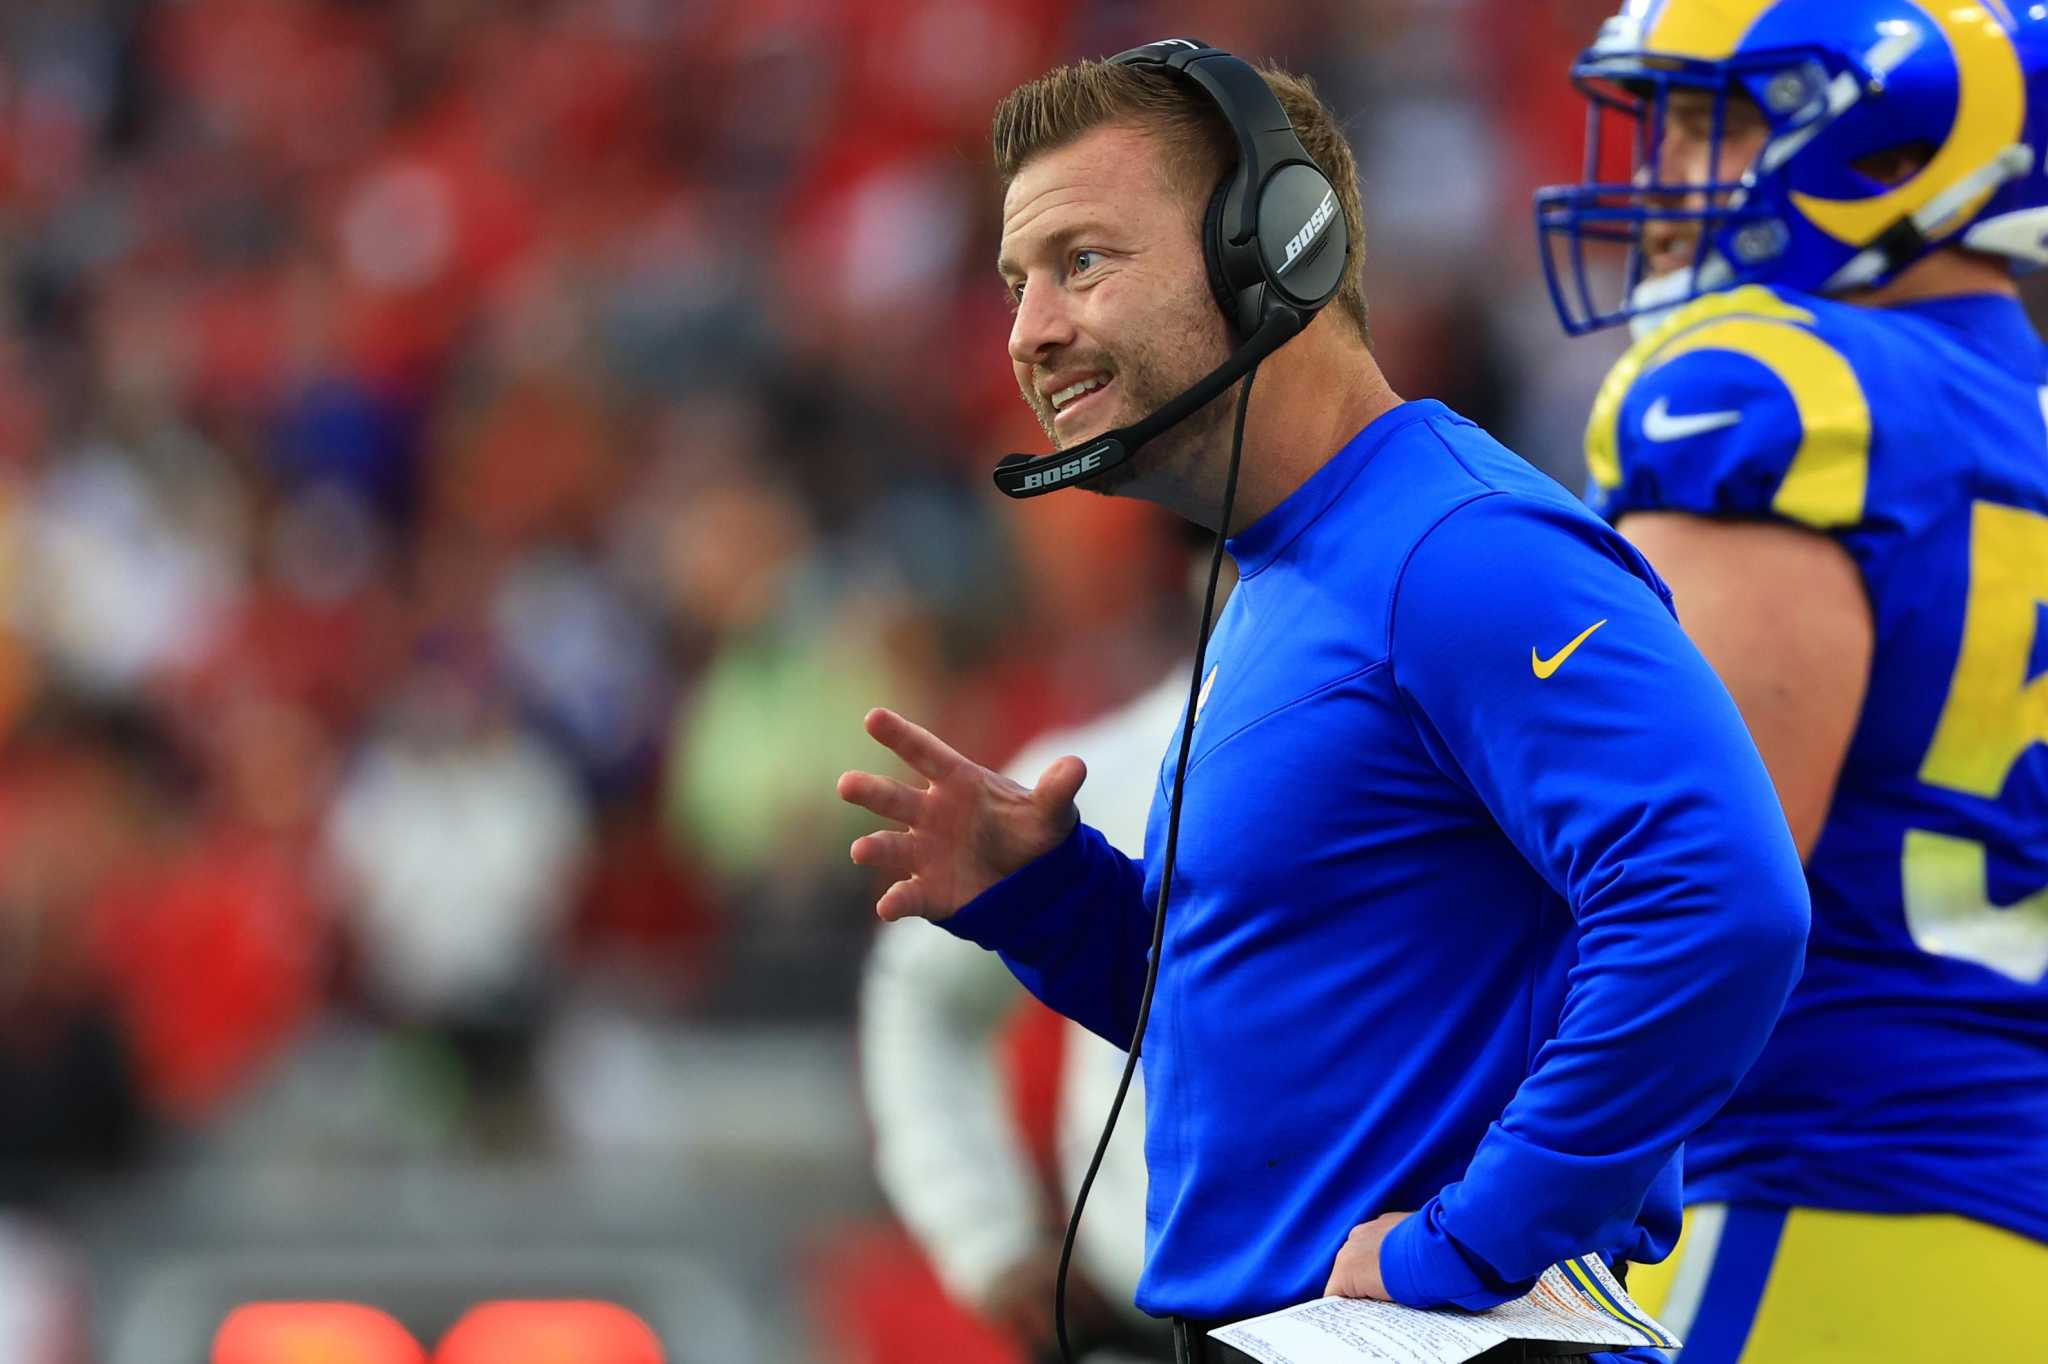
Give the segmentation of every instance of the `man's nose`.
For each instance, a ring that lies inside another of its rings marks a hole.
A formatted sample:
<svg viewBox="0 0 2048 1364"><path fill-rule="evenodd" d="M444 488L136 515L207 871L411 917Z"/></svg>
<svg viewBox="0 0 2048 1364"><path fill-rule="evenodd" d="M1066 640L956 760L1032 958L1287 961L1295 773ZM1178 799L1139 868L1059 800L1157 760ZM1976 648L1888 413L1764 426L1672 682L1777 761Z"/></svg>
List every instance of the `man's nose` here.
<svg viewBox="0 0 2048 1364"><path fill-rule="evenodd" d="M1026 283L1008 340L1012 360L1021 365L1038 365L1048 354L1074 341L1074 329L1070 309L1064 292L1051 284L1036 281Z"/></svg>
<svg viewBox="0 0 2048 1364"><path fill-rule="evenodd" d="M1655 166L1640 169L1634 178L1639 188L1657 187L1657 200L1671 206L1691 209L1705 206L1705 196L1702 188L1707 178L1705 149L1693 138L1673 134L1666 137L1659 148Z"/></svg>

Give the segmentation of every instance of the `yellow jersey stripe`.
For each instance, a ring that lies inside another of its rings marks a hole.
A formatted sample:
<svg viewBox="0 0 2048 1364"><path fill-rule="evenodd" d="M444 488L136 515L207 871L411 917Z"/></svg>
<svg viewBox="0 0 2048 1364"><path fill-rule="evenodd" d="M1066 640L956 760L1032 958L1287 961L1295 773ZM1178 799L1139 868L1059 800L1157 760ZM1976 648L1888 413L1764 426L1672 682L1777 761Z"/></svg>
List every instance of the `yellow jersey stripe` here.
<svg viewBox="0 0 2048 1364"><path fill-rule="evenodd" d="M1786 302L1764 286L1749 286L1707 295L1679 309L1623 356L1602 384L1591 412L1585 439L1585 451L1590 475L1603 489L1620 485L1619 420L1624 401L1638 379L1660 362L1663 350L1694 330L1734 316L1809 324L1816 320L1812 312Z"/></svg>
<svg viewBox="0 0 2048 1364"><path fill-rule="evenodd" d="M1721 350L1743 355L1763 365L1786 387L1799 414L1801 442L1773 500L1772 509L1787 518L1821 530L1856 524L1862 517L1867 491L1872 428L1871 410L1859 379L1840 352L1809 330L1790 322L1728 318L1686 333L1660 352L1653 368L1700 350Z"/></svg>

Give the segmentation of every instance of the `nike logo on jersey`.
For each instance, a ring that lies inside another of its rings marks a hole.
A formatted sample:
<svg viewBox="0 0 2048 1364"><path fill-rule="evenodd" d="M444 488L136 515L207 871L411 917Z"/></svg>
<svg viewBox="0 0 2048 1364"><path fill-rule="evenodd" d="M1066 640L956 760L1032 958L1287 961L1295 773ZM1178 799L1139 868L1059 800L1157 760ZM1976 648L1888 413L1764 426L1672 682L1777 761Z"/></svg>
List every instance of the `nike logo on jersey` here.
<svg viewBox="0 0 2048 1364"><path fill-rule="evenodd" d="M1195 712L1197 716L1206 704L1215 683L1218 669L1212 666L1200 690L1195 703Z"/></svg>
<svg viewBox="0 0 2048 1364"><path fill-rule="evenodd" d="M1608 622L1603 618L1582 632L1554 656L1546 660L1539 657L1533 645L1531 651L1531 664L1533 673L1539 680L1551 677L1592 634Z"/></svg>
<svg viewBox="0 0 2048 1364"><path fill-rule="evenodd" d="M1645 413L1642 425L1643 434L1650 441L1661 443L1679 440L1738 424L1742 418L1740 411L1728 410L1680 416L1670 414L1667 397L1659 396Z"/></svg>

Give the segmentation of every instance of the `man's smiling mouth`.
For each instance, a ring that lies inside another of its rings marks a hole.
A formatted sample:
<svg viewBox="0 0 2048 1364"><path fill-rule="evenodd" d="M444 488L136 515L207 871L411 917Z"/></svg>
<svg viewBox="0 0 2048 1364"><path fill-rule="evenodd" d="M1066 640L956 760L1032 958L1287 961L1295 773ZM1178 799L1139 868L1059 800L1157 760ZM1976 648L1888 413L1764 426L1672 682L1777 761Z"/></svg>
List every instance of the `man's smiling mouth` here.
<svg viewBox="0 0 2048 1364"><path fill-rule="evenodd" d="M1065 426L1077 415L1101 406L1102 396L1114 383L1113 375L1097 374L1071 384L1049 396L1048 401L1053 411L1055 426Z"/></svg>

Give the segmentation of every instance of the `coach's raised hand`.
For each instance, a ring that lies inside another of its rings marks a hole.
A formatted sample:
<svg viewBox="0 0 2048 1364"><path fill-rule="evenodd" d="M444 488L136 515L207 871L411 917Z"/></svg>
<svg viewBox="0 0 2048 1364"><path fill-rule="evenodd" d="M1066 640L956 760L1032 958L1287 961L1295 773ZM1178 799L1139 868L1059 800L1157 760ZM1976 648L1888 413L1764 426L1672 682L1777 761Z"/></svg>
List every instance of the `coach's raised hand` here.
<svg viewBox="0 0 2048 1364"><path fill-rule="evenodd" d="M881 707L865 716L865 730L923 777L922 788L885 776L850 770L836 784L840 798L906 828L872 833L853 841L850 851L853 862L888 874L894 881L877 902L877 914L888 922L910 916L944 920L995 883L1058 846L1079 819L1073 798L1087 776L1082 760L1068 755L1052 763L1031 789L965 758L925 729Z"/></svg>

